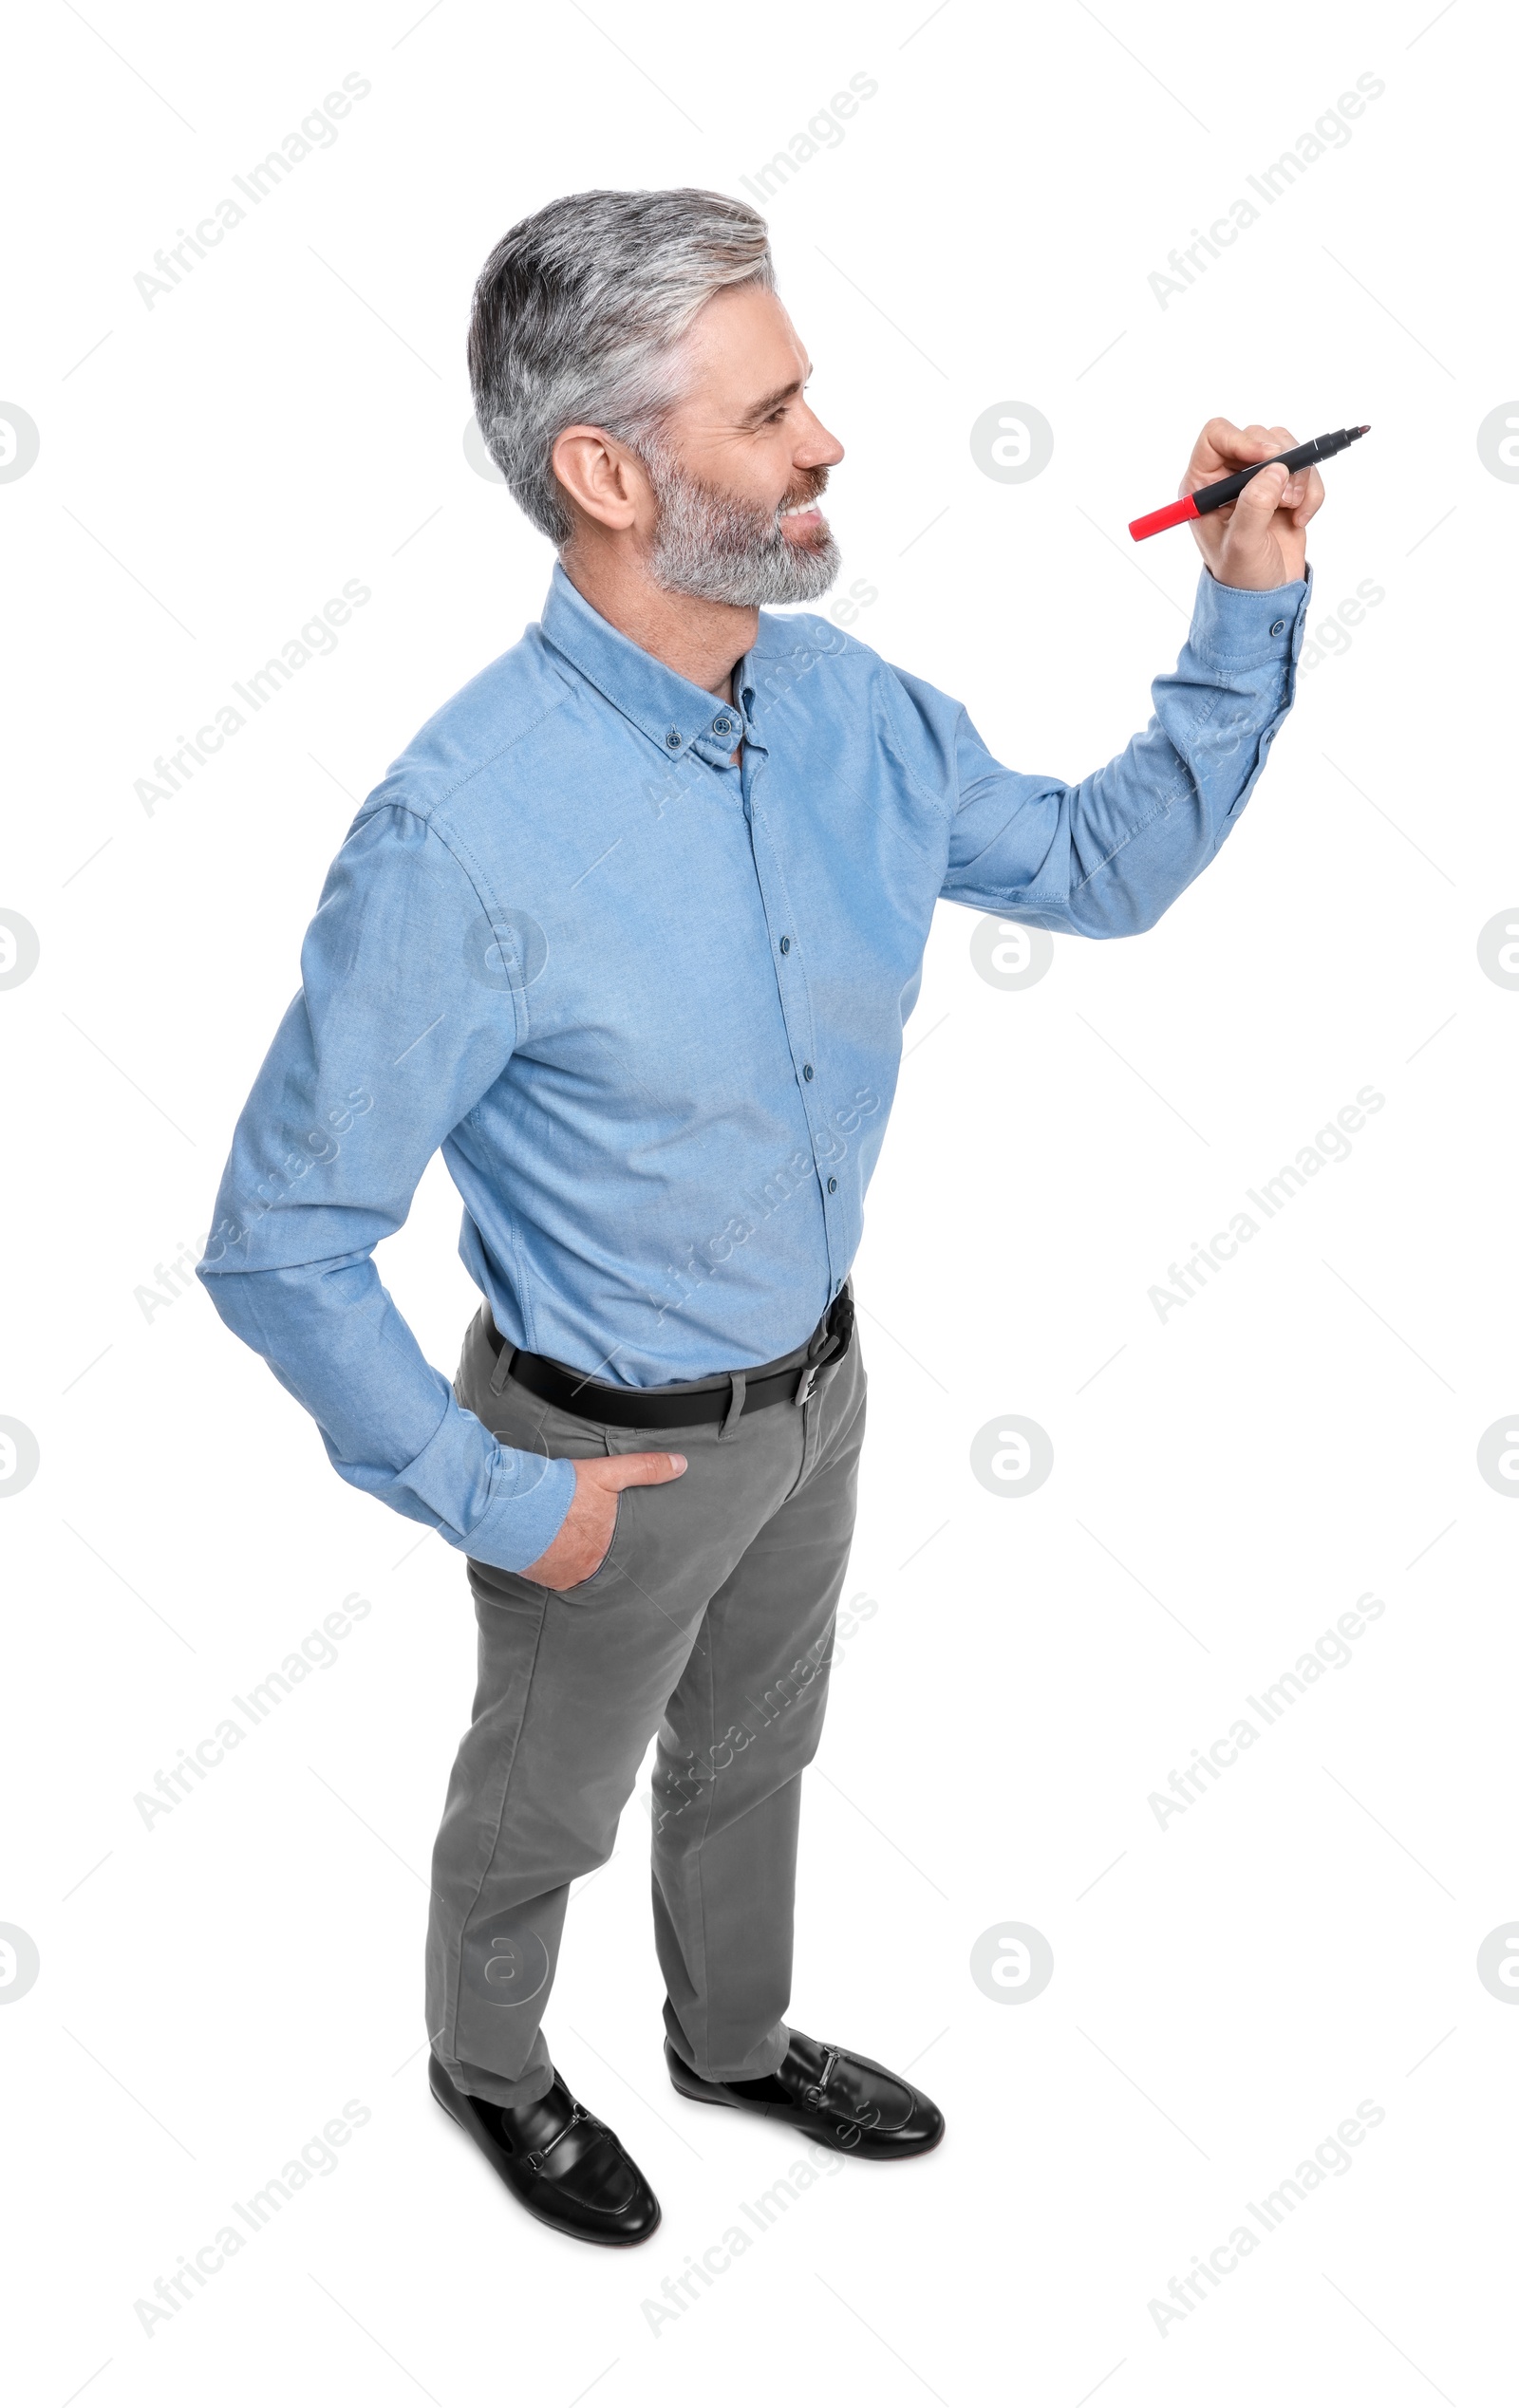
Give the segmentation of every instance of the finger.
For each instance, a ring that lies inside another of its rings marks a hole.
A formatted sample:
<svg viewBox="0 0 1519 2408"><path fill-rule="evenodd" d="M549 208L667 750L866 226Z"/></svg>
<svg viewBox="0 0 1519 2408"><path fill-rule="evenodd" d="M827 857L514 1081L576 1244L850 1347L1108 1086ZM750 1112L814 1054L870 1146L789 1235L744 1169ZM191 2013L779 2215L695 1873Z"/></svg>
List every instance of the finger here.
<svg viewBox="0 0 1519 2408"><path fill-rule="evenodd" d="M1209 420L1195 441L1180 491L1184 495L1264 456L1249 440L1247 433L1223 417Z"/></svg>
<svg viewBox="0 0 1519 2408"><path fill-rule="evenodd" d="M1292 481L1301 489L1293 508L1293 525L1298 528L1304 527L1322 506L1324 498L1324 488L1317 468L1308 471L1305 479L1301 475Z"/></svg>
<svg viewBox="0 0 1519 2408"><path fill-rule="evenodd" d="M607 1486L616 1489L641 1484L657 1484L678 1478L686 1469L686 1459L683 1454L648 1451L608 1458L603 1467Z"/></svg>
<svg viewBox="0 0 1519 2408"><path fill-rule="evenodd" d="M1276 460L1276 455L1293 447L1293 438L1284 426L1247 426L1245 433L1252 445L1252 457L1256 460ZM1284 501L1295 501L1295 494L1290 494L1290 471L1287 483L1284 488Z"/></svg>
<svg viewBox="0 0 1519 2408"><path fill-rule="evenodd" d="M1242 429L1222 417L1208 421L1198 438L1179 492L1184 495L1231 472L1255 463L1288 446L1273 441L1269 430L1257 422Z"/></svg>
<svg viewBox="0 0 1519 2408"><path fill-rule="evenodd" d="M1271 457L1295 448L1296 439L1289 429L1280 424L1262 430L1265 439L1266 457ZM1303 491L1303 471L1293 473L1284 491L1280 506L1290 510L1302 499Z"/></svg>
<svg viewBox="0 0 1519 2408"><path fill-rule="evenodd" d="M1216 475L1221 464L1236 460L1240 431L1228 419L1214 418L1207 422L1195 441L1189 463L1188 477L1194 481L1207 481L1210 475Z"/></svg>
<svg viewBox="0 0 1519 2408"><path fill-rule="evenodd" d="M1231 530L1244 530L1247 535L1264 533L1278 509L1282 507L1282 495L1289 480L1287 472L1277 464L1264 468L1246 485L1233 505Z"/></svg>

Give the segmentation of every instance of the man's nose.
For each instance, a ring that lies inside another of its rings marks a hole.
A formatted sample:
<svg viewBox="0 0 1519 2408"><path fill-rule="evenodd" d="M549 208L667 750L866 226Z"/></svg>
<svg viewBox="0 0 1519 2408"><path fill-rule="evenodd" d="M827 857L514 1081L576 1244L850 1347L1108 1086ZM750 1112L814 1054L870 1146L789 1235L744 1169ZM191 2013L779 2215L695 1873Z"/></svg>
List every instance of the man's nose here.
<svg viewBox="0 0 1519 2408"><path fill-rule="evenodd" d="M803 433L795 456L797 465L810 468L835 466L845 457L844 446L815 417L810 417L810 423Z"/></svg>

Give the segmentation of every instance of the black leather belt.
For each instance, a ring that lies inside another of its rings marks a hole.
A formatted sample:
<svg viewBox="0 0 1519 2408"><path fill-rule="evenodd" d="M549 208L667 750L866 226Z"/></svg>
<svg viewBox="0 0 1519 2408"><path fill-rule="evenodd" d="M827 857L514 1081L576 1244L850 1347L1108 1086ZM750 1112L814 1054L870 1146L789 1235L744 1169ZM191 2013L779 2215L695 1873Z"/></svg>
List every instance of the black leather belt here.
<svg viewBox="0 0 1519 2408"><path fill-rule="evenodd" d="M836 1297L810 1342L806 1361L773 1372L760 1367L754 1372L726 1375L722 1386L699 1389L641 1391L598 1382L554 1360L519 1350L511 1353L508 1374L541 1399L594 1423L636 1428L675 1428L727 1419L739 1381L743 1381L741 1414L784 1402L806 1404L815 1391L820 1372L843 1358L853 1339L854 1314L853 1298L847 1289ZM488 1316L487 1338L497 1358L506 1343Z"/></svg>

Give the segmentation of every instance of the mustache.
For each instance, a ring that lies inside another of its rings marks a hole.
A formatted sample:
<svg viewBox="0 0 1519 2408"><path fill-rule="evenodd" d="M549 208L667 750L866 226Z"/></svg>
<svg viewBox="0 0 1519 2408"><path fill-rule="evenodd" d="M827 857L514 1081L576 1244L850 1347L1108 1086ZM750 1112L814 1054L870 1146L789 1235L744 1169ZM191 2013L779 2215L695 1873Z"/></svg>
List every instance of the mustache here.
<svg viewBox="0 0 1519 2408"><path fill-rule="evenodd" d="M803 481L799 490L788 491L777 508L776 522L778 526L781 515L787 511L799 505L816 501L826 490L829 474L827 467L820 467L815 470L803 473Z"/></svg>

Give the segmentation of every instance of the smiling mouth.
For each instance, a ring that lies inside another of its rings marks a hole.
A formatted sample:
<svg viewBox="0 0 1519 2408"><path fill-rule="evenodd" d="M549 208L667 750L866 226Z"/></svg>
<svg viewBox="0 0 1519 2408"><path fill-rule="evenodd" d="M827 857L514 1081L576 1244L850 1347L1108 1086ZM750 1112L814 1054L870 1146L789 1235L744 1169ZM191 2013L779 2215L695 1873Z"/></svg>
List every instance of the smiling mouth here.
<svg viewBox="0 0 1519 2408"><path fill-rule="evenodd" d="M790 536L807 535L824 526L823 515L816 500L810 499L785 509L779 515L778 526Z"/></svg>

